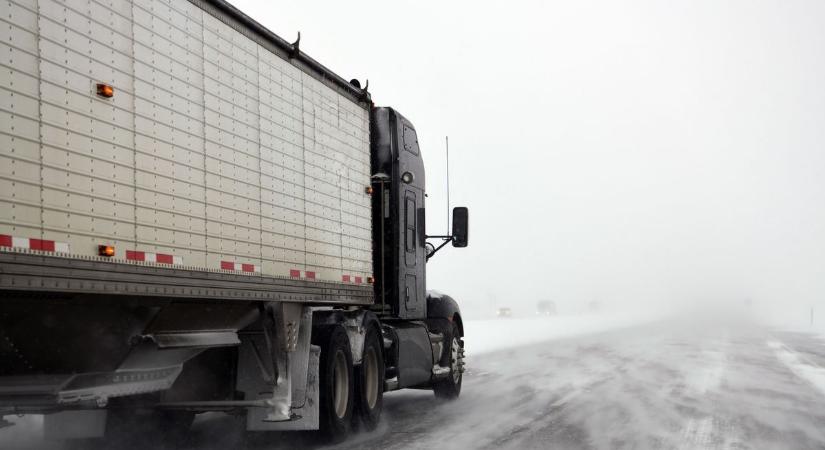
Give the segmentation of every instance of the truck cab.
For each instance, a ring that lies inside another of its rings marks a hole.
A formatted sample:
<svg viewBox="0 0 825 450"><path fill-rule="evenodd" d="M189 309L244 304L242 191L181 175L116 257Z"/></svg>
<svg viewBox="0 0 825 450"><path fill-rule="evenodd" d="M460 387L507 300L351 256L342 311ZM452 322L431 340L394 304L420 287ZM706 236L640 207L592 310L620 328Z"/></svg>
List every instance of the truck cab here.
<svg viewBox="0 0 825 450"><path fill-rule="evenodd" d="M377 276L375 285L376 305L385 321L395 326L390 333L401 348L389 354L400 356L389 388L416 387L430 383L432 378L448 372L456 374L456 378L449 383L441 383L442 389L435 392L446 397L456 397L460 391L460 374L463 370L463 325L458 304L450 296L426 292L426 263L431 254L427 248L428 238L425 228L425 173L422 154L414 124L391 107L374 107L371 113L372 177L375 190L373 198L374 267ZM467 229L466 208L457 208L454 218L454 230L451 236L439 236L457 247L466 246L468 233ZM416 350L431 347L436 357L434 371L420 370L433 360L428 351ZM453 354L443 349L455 347Z"/></svg>

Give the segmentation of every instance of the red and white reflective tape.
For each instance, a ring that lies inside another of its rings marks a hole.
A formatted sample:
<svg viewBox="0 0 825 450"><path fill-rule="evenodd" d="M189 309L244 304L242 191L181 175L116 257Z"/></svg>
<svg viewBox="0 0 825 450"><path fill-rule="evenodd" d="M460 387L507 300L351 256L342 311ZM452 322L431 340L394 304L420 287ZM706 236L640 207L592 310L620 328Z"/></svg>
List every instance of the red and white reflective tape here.
<svg viewBox="0 0 825 450"><path fill-rule="evenodd" d="M357 284L361 284L363 282L363 278L360 276L342 275L342 281L345 282L353 282Z"/></svg>
<svg viewBox="0 0 825 450"><path fill-rule="evenodd" d="M173 255L152 253L139 251L127 250L126 253L126 259L134 261L148 262L165 264L183 265L182 257Z"/></svg>
<svg viewBox="0 0 825 450"><path fill-rule="evenodd" d="M303 271L296 269L290 269L290 277L295 278L317 279L316 278L316 272L312 271Z"/></svg>
<svg viewBox="0 0 825 450"><path fill-rule="evenodd" d="M69 243L59 242L50 240L46 240L5 235L0 234L0 247L24 248L26 249L44 251L50 252L69 253Z"/></svg>
<svg viewBox="0 0 825 450"><path fill-rule="evenodd" d="M237 263L229 261L221 261L220 265L222 270L239 271L252 273L256 272L260 272L260 266L252 264L241 263Z"/></svg>

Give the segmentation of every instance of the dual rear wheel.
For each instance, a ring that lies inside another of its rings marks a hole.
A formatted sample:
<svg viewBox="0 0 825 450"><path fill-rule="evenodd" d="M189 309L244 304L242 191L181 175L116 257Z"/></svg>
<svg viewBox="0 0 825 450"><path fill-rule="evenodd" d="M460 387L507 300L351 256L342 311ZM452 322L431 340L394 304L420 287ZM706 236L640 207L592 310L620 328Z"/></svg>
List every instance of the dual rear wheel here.
<svg viewBox="0 0 825 450"><path fill-rule="evenodd" d="M379 422L383 403L384 379L384 365L380 330L375 326L370 326L366 332L360 365L354 367L350 343L343 325L332 325L314 330L313 343L321 347L319 371L320 430L327 439L333 441L340 441L355 428L362 426L368 430L374 429Z"/></svg>

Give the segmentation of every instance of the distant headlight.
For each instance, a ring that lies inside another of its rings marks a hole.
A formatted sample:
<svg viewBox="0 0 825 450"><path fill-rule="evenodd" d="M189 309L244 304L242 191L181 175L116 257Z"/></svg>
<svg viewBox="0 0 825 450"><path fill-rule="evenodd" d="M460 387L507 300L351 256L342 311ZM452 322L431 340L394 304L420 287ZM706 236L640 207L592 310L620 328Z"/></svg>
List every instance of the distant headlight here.
<svg viewBox="0 0 825 450"><path fill-rule="evenodd" d="M409 184L413 182L414 180L414 175L410 172L404 172L401 177L401 179L404 183Z"/></svg>

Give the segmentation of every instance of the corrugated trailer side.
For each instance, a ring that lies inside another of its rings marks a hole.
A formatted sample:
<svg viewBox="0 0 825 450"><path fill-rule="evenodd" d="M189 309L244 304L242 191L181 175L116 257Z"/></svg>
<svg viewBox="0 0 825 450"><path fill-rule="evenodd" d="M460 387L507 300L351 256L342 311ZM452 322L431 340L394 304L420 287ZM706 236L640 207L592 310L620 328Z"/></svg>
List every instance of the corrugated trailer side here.
<svg viewBox="0 0 825 450"><path fill-rule="evenodd" d="M208 2L169 1L11 0L3 5L0 50L5 55L0 82L0 246L61 253L63 257L114 264L153 265L178 270L233 273L343 283L365 283L372 274L370 197L364 190L370 184L369 105L302 66L232 21ZM115 246L114 259L98 257L98 245ZM97 84L111 85L115 94L108 99L97 95Z"/></svg>

